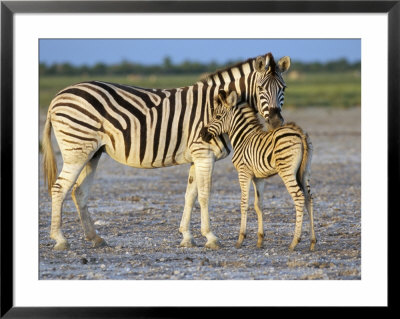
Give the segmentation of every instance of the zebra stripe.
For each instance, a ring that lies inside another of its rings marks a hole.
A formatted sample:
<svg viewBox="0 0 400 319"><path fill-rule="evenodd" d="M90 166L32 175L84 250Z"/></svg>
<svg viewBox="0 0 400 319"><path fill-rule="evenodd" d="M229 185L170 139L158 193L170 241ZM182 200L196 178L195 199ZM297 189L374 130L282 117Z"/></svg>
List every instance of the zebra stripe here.
<svg viewBox="0 0 400 319"><path fill-rule="evenodd" d="M248 205L248 195L250 182L253 182L256 194L255 204L259 222L257 247L261 247L264 235L262 223L261 202L262 191L264 184L264 179L276 174L281 177L295 204L296 210L296 223L293 241L289 247L292 251L300 240L304 206L306 206L310 216L311 242L310 249L314 250L316 240L313 223L313 206L309 180L312 151L311 141L306 133L294 123L289 123L267 132L263 130L257 119L254 109L246 105L235 107L237 103L237 97L234 91L226 97L226 93L220 92L220 99L221 103L215 108L213 117L200 134L206 142L217 136L227 132L234 150L232 161L238 172L242 195L241 200L241 212L242 216L240 232L237 247L241 246L246 233L246 224Z"/></svg>
<svg viewBox="0 0 400 319"><path fill-rule="evenodd" d="M74 184L73 197L87 238L98 244L105 243L96 233L87 211L87 197L100 154L104 152L122 164L142 168L154 168L193 162L189 175L196 181L194 186L188 184L188 190L194 194L193 187L197 187L202 217L202 234L207 237L207 247L218 247L218 241L209 228L208 201L214 161L226 157L230 152L231 146L227 136L215 137L211 144L205 144L199 136L201 129L207 124L216 105L216 98L220 90L236 91L242 103L247 103L264 115L259 108L257 88L261 85L272 89L268 95L277 101L282 93L279 89L285 86L281 73L289 69L290 59L286 57L281 59L277 68L271 53L216 72L190 86L170 89L151 89L99 81L83 82L68 87L60 91L51 102L48 111L43 140L45 178L52 196L52 222L51 237L57 241L55 249L64 249L68 247L61 230L61 208L65 195ZM185 202L185 207L180 228L184 238L181 245L190 246L193 242L189 227L190 216L194 199L189 197ZM52 152L50 137L51 128L53 128L64 161L62 170L56 179L57 170ZM272 86L269 82L279 82L281 86ZM57 192L53 185L57 185Z"/></svg>

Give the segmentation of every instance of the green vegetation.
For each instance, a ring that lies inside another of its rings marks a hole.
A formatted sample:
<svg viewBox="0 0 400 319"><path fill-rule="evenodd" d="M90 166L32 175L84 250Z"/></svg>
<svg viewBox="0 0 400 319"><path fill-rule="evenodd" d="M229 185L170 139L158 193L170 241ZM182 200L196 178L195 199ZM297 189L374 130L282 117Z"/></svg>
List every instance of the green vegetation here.
<svg viewBox="0 0 400 319"><path fill-rule="evenodd" d="M287 87L285 95L285 106L292 107L315 106L327 106L342 107L361 106L361 76L359 72L329 73L316 73L304 74L291 72L286 78Z"/></svg>
<svg viewBox="0 0 400 319"><path fill-rule="evenodd" d="M179 64L173 64L171 58L166 56L161 64L151 65L145 65L123 60L121 63L108 65L103 63L98 63L92 66L83 65L79 66L72 65L69 63L65 63L49 65L41 62L39 71L41 76L79 76L83 75L92 76L105 76L109 75L116 76L121 76L133 74L138 75L147 75L151 74L166 75L174 75L211 73L218 69L226 68L224 67L235 64L242 61L231 61L221 64L215 62L205 63L186 61ZM338 59L340 60L330 61L325 63L315 62L308 63L292 61L292 69L302 73L324 73L339 72L360 71L361 67L361 62L350 63L345 59Z"/></svg>
<svg viewBox="0 0 400 319"><path fill-rule="evenodd" d="M40 92L40 108L46 109L57 92L69 85L84 81L98 80L150 88L172 88L185 86L193 84L208 72L213 72L223 67L213 63L205 65L199 63L187 62L175 66L166 58L161 66L148 66L136 65L126 62L117 65L109 66L98 64L92 67L83 66L75 67L65 64L52 66L40 65L40 76L39 80ZM324 64L318 63L294 63L285 77L287 88L285 96L285 107L321 106L340 107L361 106L361 67L360 63L349 64L345 59Z"/></svg>

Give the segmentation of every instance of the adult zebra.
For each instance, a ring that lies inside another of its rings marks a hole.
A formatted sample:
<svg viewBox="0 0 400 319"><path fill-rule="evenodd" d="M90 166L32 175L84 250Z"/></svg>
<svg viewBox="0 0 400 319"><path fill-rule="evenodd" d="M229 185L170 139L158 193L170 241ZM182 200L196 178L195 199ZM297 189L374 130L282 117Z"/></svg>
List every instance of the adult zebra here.
<svg viewBox="0 0 400 319"><path fill-rule="evenodd" d="M198 197L201 210L201 234L207 238L206 247L219 248L218 238L210 231L208 207L214 161L226 157L232 148L226 136L215 138L211 144L204 143L198 133L211 116L219 90L236 91L239 99L257 109L257 93L261 85L270 93L270 103L258 111L267 119L269 108L282 107L285 84L281 74L290 68L290 57L284 57L276 64L271 52L217 72L191 86L172 89L149 89L97 81L80 83L66 88L59 92L50 104L44 129L43 140L44 175L52 198L52 212L50 237L56 241L54 249L61 250L70 247L61 230L62 204L67 193L74 184L72 196L79 214L86 239L92 241L95 246L105 245L105 241L97 235L87 209L89 191L100 156L103 151L120 163L134 167L145 168L155 168L186 163L193 163L190 167L183 214L179 229L183 236L181 246L189 247L195 244L189 228L191 214L194 203ZM57 178L57 170L50 138L52 126L63 157L63 167Z"/></svg>

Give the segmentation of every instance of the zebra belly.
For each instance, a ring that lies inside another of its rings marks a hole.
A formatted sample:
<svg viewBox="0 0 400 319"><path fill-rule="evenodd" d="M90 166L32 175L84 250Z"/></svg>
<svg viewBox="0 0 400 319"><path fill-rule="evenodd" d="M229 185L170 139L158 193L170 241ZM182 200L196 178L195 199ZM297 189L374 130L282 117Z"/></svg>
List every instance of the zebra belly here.
<svg viewBox="0 0 400 319"><path fill-rule="evenodd" d="M125 165L137 168L143 168L148 169L165 167L189 163L196 161L199 157L203 158L208 157L218 160L222 159L228 156L230 150L226 150L225 148L220 148L214 145L199 143L193 143L191 146L180 152L175 154L165 154L167 155L152 160L149 156L145 156L141 162L139 157L133 155L126 157L122 148L114 148L110 145L106 144L105 149L106 153L112 158L118 162Z"/></svg>
<svg viewBox="0 0 400 319"><path fill-rule="evenodd" d="M124 154L120 154L123 152L117 152L108 145L106 145L105 150L108 155L116 161L122 164L133 167L138 168L143 168L148 169L165 167L183 164L191 162L190 158L188 159L184 156L176 156L173 158L172 156L168 156L163 159L147 160L145 159L142 161L136 156L125 157Z"/></svg>
<svg viewBox="0 0 400 319"><path fill-rule="evenodd" d="M254 172L254 177L259 178L268 178L277 174L277 171L275 170L268 170L266 171L262 171L264 172L258 171Z"/></svg>
<svg viewBox="0 0 400 319"><path fill-rule="evenodd" d="M256 178L268 178L277 174L278 173L275 167L269 167L265 166L268 164L264 163L263 165L260 165L260 162L254 163L251 160L246 166L248 170L252 172L253 176Z"/></svg>

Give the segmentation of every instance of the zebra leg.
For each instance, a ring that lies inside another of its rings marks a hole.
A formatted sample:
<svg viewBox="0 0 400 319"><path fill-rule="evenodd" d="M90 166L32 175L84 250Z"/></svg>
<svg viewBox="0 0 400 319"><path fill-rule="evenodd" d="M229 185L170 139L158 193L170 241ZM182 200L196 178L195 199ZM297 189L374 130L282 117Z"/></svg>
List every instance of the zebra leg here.
<svg viewBox="0 0 400 319"><path fill-rule="evenodd" d="M285 185L295 204L296 214L296 219L294 235L292 242L289 247L292 252L296 246L300 242L301 236L302 224L304 211L305 201L305 197L303 192L301 188L297 182L295 175L288 172L280 171L279 174L283 181L284 181Z"/></svg>
<svg viewBox="0 0 400 319"><path fill-rule="evenodd" d="M77 177L86 163L76 164L70 164L64 163L62 170L57 179L53 185L51 190L52 198L52 212L51 223L50 238L56 241L56 245L54 247L55 250L65 250L69 248L69 245L61 230L62 220L62 208L63 202L67 193L75 182Z"/></svg>
<svg viewBox="0 0 400 319"><path fill-rule="evenodd" d="M214 158L207 156L195 161L194 160L196 178L198 190L198 198L200 206L201 212L201 234L207 238L207 241L205 247L214 249L218 249L220 246L218 239L210 230L209 207L210 189L211 191L212 174L214 166Z"/></svg>
<svg viewBox="0 0 400 319"><path fill-rule="evenodd" d="M309 193L306 199L306 204L307 210L309 214L310 222L310 241L311 239L310 247L310 251L314 251L315 249L315 245L317 241L314 229L313 207L313 199L311 194Z"/></svg>
<svg viewBox="0 0 400 319"><path fill-rule="evenodd" d="M254 200L255 209L258 219L258 236L257 247L261 249L264 236L263 221L262 210L263 196L265 181L264 179L259 179L255 178L253 179L253 183L255 194L255 202Z"/></svg>
<svg viewBox="0 0 400 319"><path fill-rule="evenodd" d="M195 166L193 163L190 168L189 173L188 182L185 197L185 205L181 221L179 231L183 234L183 239L180 244L181 247L194 247L195 243L192 235L190 231L190 224L191 214L193 209L194 203L197 197L197 187L195 171Z"/></svg>
<svg viewBox="0 0 400 319"><path fill-rule="evenodd" d="M248 202L250 185L251 179L248 175L241 172L239 174L239 180L241 191L241 222L239 236L238 240L236 244L236 248L240 248L244 239L246 236L247 218Z"/></svg>
<svg viewBox="0 0 400 319"><path fill-rule="evenodd" d="M301 195L295 199L293 195L292 194L292 198L295 200L296 214L296 223L295 228L294 237L291 244L289 248L292 252L295 249L296 245L300 242L301 238L302 223L303 219L304 209L304 197L305 196Z"/></svg>
<svg viewBox="0 0 400 319"><path fill-rule="evenodd" d="M305 205L309 214L310 230L310 251L314 251L315 249L315 245L317 241L314 229L313 205L313 200L311 192L310 182L309 175L309 171L306 170L303 176L303 180L301 181L302 187L305 197Z"/></svg>
<svg viewBox="0 0 400 319"><path fill-rule="evenodd" d="M98 163L101 156L102 150L99 150L93 157L86 165L82 170L80 174L72 191L72 198L78 211L82 226L85 235L85 239L93 242L93 247L98 247L105 246L106 242L99 236L97 235L87 207L88 196L93 180Z"/></svg>

